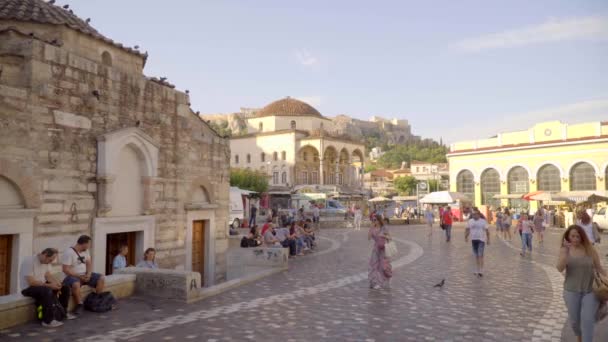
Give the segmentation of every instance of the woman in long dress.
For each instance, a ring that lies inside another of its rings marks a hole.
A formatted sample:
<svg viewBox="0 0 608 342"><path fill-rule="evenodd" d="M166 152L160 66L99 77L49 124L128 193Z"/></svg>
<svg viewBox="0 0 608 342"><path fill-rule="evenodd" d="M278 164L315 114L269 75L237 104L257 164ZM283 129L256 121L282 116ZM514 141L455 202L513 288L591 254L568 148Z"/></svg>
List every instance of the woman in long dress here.
<svg viewBox="0 0 608 342"><path fill-rule="evenodd" d="M379 215L374 222L368 233L368 239L374 241L371 257L369 263L369 269L368 276L371 289L380 289L389 287L389 281L392 274L392 267L389 259L385 255L385 245L390 238L388 230L382 218Z"/></svg>

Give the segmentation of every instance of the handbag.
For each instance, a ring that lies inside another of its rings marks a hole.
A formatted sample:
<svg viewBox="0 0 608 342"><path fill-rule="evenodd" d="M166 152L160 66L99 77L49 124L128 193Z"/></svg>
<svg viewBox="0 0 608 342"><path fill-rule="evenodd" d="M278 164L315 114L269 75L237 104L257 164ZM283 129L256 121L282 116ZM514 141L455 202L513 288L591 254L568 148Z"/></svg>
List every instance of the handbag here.
<svg viewBox="0 0 608 342"><path fill-rule="evenodd" d="M592 289L594 293L600 302L604 302L608 300L608 278L597 271L595 271L594 280L593 279Z"/></svg>
<svg viewBox="0 0 608 342"><path fill-rule="evenodd" d="M596 322L600 322L602 320L607 316L608 316L608 302L604 302L601 302L596 313Z"/></svg>
<svg viewBox="0 0 608 342"><path fill-rule="evenodd" d="M390 240L386 243L385 248L385 256L390 258L395 256L397 253L398 251L395 242L391 240Z"/></svg>
<svg viewBox="0 0 608 342"><path fill-rule="evenodd" d="M392 267L388 260L385 259L383 262L383 272L386 278L391 278L393 275Z"/></svg>
<svg viewBox="0 0 608 342"><path fill-rule="evenodd" d="M385 248L386 242L386 238L382 237L378 237L376 240L376 247L380 250L384 250Z"/></svg>

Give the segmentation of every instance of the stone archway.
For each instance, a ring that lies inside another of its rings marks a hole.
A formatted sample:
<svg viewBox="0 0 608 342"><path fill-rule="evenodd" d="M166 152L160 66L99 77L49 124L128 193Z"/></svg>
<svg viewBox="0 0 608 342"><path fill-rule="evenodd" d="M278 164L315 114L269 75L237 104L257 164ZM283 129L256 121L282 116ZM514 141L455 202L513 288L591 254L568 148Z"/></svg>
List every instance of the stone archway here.
<svg viewBox="0 0 608 342"><path fill-rule="evenodd" d="M5 177L18 188L23 200L23 206L28 209L39 208L41 204L41 198L39 190L40 188L40 183L37 177L33 176L31 170L27 170L16 163L0 157L0 175Z"/></svg>
<svg viewBox="0 0 608 342"><path fill-rule="evenodd" d="M295 177L294 177L296 184L317 184L319 180L319 175L321 162L318 149L310 145L305 145L300 148L296 156L295 171Z"/></svg>
<svg viewBox="0 0 608 342"><path fill-rule="evenodd" d="M330 185L336 184L337 177L336 176L339 172L339 157L338 150L334 146L330 145L325 148L323 155L323 166L322 164L324 179L324 184L332 184Z"/></svg>

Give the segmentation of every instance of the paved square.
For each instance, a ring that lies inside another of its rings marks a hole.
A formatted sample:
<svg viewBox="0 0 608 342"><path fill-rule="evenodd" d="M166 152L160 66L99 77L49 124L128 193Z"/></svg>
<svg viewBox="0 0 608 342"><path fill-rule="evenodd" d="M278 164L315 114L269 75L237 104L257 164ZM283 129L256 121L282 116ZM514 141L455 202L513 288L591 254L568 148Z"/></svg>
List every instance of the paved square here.
<svg viewBox="0 0 608 342"><path fill-rule="evenodd" d="M493 232L492 244L486 248L486 269L483 279L473 276L473 261L470 245L464 242L462 227L455 227L453 240L449 244L444 241L441 230L436 228L432 237L427 236L428 229L421 226L390 226L390 230L397 241L400 253L394 259L394 276L389 290L370 290L367 281L367 264L371 249L366 230L356 232L349 230L325 230L320 235L318 252L290 261L290 270L192 304L187 304L134 297L120 301L120 310L103 314L86 313L80 320L67 322L63 327L47 331L33 323L2 331L0 339L10 341L61 341L65 340L102 341L168 341L173 340L226 341L266 340L271 341L573 341L562 298L562 276L554 267L559 244L560 233L549 231L544 246L534 245L535 254L525 259L519 256L519 236L511 242L500 241ZM596 328L596 341L608 341L608 319ZM441 290L432 286L445 277L447 283Z"/></svg>

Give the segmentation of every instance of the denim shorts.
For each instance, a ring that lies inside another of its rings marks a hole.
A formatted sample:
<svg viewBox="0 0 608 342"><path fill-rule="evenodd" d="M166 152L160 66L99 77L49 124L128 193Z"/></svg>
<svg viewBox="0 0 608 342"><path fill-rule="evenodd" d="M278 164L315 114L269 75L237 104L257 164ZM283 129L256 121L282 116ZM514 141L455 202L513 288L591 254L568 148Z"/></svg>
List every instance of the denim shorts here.
<svg viewBox="0 0 608 342"><path fill-rule="evenodd" d="M474 255L479 257L484 255L485 243L484 241L478 240L472 240L472 247L473 253Z"/></svg>
<svg viewBox="0 0 608 342"><path fill-rule="evenodd" d="M97 286L97 283L101 277L101 274L93 272L89 281L84 283L82 283L78 277L70 276L66 276L63 281L63 284L68 286L71 287L74 283L81 282L80 286L87 285L93 288Z"/></svg>

